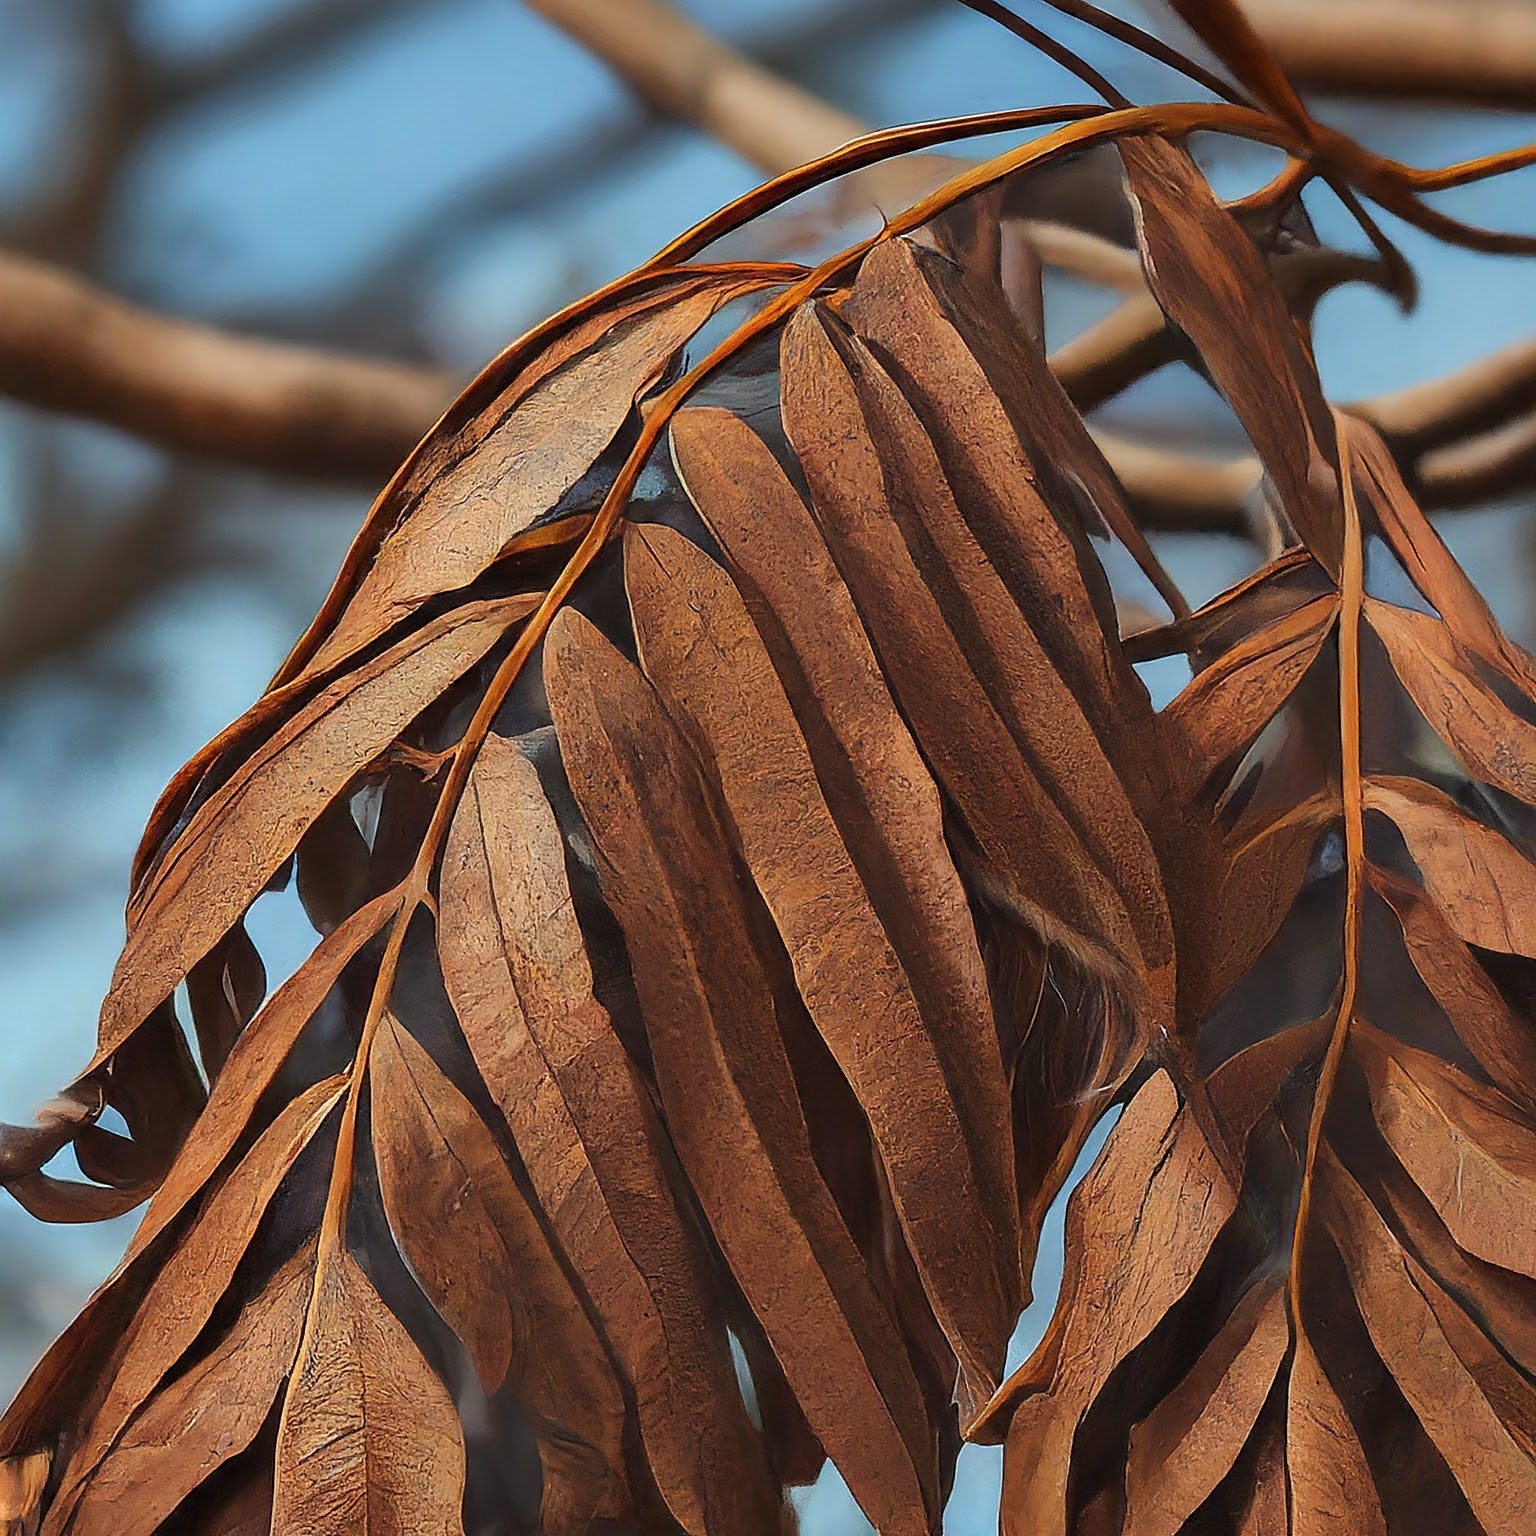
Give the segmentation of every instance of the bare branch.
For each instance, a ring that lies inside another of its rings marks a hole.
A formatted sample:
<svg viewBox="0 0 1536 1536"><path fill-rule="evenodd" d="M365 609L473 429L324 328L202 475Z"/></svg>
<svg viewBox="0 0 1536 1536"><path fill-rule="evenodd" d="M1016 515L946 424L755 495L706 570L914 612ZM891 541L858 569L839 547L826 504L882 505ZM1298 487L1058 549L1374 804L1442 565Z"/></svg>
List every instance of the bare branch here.
<svg viewBox="0 0 1536 1536"><path fill-rule="evenodd" d="M1381 396L1355 409L1378 427L1396 450L1429 450L1470 434L1491 431L1521 413L1536 410L1536 337L1529 337L1508 346L1451 375Z"/></svg>
<svg viewBox="0 0 1536 1536"><path fill-rule="evenodd" d="M140 310L41 263L0 253L0 391L29 404L105 422L167 447L273 471L348 482L380 482L424 433L452 396L454 380L435 371L259 340ZM634 79L652 102L708 127L765 170L783 169L861 131L861 124L711 38L660 0L634 0L618 11L604 0L529 0ZM1505 426L1536 406L1536 342L1526 340L1449 377L1354 407L1381 426L1411 474L1415 471L1431 505L1460 506L1530 479L1530 421ZM1052 221L1025 219L1022 227L1045 260L1130 295L1118 311L1055 354L1052 365L1084 409L1164 360L1167 333L1145 294L1137 256L1116 243ZM1105 447L1152 527L1241 527L1257 472L1251 461L1215 463L1109 438ZM928 164L903 163L902 175L937 182L962 162L927 156ZM356 14L344 3L335 14L352 21Z"/></svg>
<svg viewBox="0 0 1536 1536"><path fill-rule="evenodd" d="M1443 447L1424 457L1417 486L1425 509L1446 509L1473 506L1529 490L1536 479L1536 413L1492 432L1452 446Z"/></svg>
<svg viewBox="0 0 1536 1536"><path fill-rule="evenodd" d="M628 0L620 7L607 0L529 0L530 5L606 61L657 110L692 123L770 174L797 166L864 132L859 120L742 56L659 0Z"/></svg>
<svg viewBox="0 0 1536 1536"><path fill-rule="evenodd" d="M244 337L138 309L46 265L11 255L0 255L0 391L28 404L107 423L167 447L284 473L350 481L383 481L451 399L453 379L434 372Z"/></svg>
<svg viewBox="0 0 1536 1536"><path fill-rule="evenodd" d="M1522 0L1293 0L1246 0L1246 11L1299 85L1347 95L1447 100L1519 108L1536 107L1536 8Z"/></svg>
<svg viewBox="0 0 1536 1536"><path fill-rule="evenodd" d="M1179 347L1155 298L1143 287L1141 292L1121 303L1115 310L1058 349L1050 358L1051 368L1079 410L1086 412L1177 356Z"/></svg>
<svg viewBox="0 0 1536 1536"><path fill-rule="evenodd" d="M1094 428L1093 436L1127 492L1142 525L1149 530L1249 532L1249 511L1263 472L1258 460L1252 457L1223 461L1172 452Z"/></svg>

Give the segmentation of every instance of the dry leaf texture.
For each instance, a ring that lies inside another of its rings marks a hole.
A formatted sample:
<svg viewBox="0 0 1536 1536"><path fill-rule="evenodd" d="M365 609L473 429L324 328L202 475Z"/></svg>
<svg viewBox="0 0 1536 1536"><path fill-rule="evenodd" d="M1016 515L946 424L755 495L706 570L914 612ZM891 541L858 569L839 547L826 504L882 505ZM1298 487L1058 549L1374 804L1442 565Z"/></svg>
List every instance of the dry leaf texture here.
<svg viewBox="0 0 1536 1536"><path fill-rule="evenodd" d="M24 1533L771 1533L829 1455L882 1534L937 1531L963 1436L1006 1442L1003 1529L1014 1536L1231 1536L1536 1531L1536 665L1502 636L1368 426L1331 409L1272 257L1307 234L1299 193L1322 170L1412 214L1419 182L1316 128L1232 6L1182 7L1255 105L1064 113L1068 125L971 173L819 270L692 259L765 193L509 349L470 389L384 492L322 612L266 695L171 784L146 833L96 1060L30 1127L0 1130L0 1178L44 1219L94 1219L153 1198L127 1258L42 1363L0 1425L0 1524ZM1097 138L1116 140L1146 282L1184 356L1224 395L1260 456L1280 557L1197 614L1186 611L978 234L995 203L963 201ZM1122 1113L1068 1209L1066 1276L1054 1321L1033 1359L1001 1381L1047 1209L1100 1118ZM1264 196L1224 208L1179 143L1201 125L1283 143L1294 161ZM273 989L244 920L267 891L299 900L316 934L309 960ZM1102 555L1116 543L1170 600L1170 622L1123 642ZM1184 654L1193 681L1155 712L1134 663ZM45 1166L72 1146L81 1178Z"/></svg>

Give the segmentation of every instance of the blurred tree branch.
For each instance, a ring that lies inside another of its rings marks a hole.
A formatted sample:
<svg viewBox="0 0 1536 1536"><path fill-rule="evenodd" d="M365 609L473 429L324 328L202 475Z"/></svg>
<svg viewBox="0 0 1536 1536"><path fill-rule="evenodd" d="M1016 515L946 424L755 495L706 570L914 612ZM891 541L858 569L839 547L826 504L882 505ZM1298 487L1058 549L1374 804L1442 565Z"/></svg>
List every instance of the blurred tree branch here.
<svg viewBox="0 0 1536 1536"><path fill-rule="evenodd" d="M277 472L358 482L383 481L453 396L453 379L433 371L251 338L136 308L48 265L15 255L0 255L0 391L34 406L106 423L169 448Z"/></svg>
<svg viewBox="0 0 1536 1536"><path fill-rule="evenodd" d="M1536 107L1536 8L1526 0L1245 0L1245 8L1299 86L1336 94L1463 102L1479 106Z"/></svg>
<svg viewBox="0 0 1536 1536"><path fill-rule="evenodd" d="M761 169L783 170L799 165L866 131L856 119L742 55L691 22L663 0L629 0L617 7L609 0L527 0L530 8L545 16L602 59L658 111L693 124Z"/></svg>
<svg viewBox="0 0 1536 1536"><path fill-rule="evenodd" d="M278 472L358 483L382 482L451 398L455 381L438 371L257 339L138 309L52 267L14 255L0 255L0 391L33 405L107 423L168 448ZM863 124L702 31L663 0L527 0L617 69L649 103L712 134L772 175L863 132ZM1522 342L1454 376L1357 407L1381 426L1432 505L1455 506L1529 482L1536 401L1536 341ZM1122 309L1059 351L1052 362L1075 397L1086 404L1170 359L1160 318L1150 310L1135 255L1115 242L1052 219L1020 220L1044 260L1129 294ZM1157 526L1241 527L1255 475L1250 465L1212 463L1108 438L1108 447L1136 499ZM356 0L321 0L217 60L215 76L244 70L360 25L374 12ZM145 118L143 67L107 1L107 120L116 125ZM961 162L930 155L893 166L908 198L945 177ZM87 155L71 220L78 241L81 208L100 208L106 172ZM1305 0L1260 0L1259 20L1277 30ZM1442 0L1410 0L1400 11L1438 13ZM1338 14L1369 10L1378 0L1338 0ZM390 0L391 8L407 8L420 0ZM1487 0L1466 0L1479 14Z"/></svg>

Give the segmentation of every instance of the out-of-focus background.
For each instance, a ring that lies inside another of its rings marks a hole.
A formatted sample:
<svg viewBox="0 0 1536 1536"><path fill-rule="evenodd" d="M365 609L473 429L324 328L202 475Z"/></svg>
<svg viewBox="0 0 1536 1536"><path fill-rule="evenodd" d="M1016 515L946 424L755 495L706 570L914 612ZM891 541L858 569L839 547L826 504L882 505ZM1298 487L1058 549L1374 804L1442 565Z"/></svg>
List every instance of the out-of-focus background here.
<svg viewBox="0 0 1536 1536"><path fill-rule="evenodd" d="M680 229L761 179L747 162L696 129L652 111L598 60L519 0L0 0L0 247L53 263L147 307L244 331L468 372L556 306L642 260ZM164 452L117 432L0 399L0 1119L23 1121L90 1056L96 1009L117 951L130 853L157 791L182 761L254 698L316 606L370 500L369 486L273 476ZM951 0L687 0L681 9L735 46L870 124L1085 96L1081 85ZM1366 288L1331 295L1320 312L1320 357L1332 393L1355 400L1444 374L1536 331L1536 263L1446 250L1387 219L1421 274L1424 297L1411 318ZM1530 42L1528 83L1449 92L1413 84L1396 100L1325 97L1324 117L1398 157L1429 164L1536 138L1536 4L1529 0L1335 0L1333 13L1455 11L1473 31L1496 13L1514 26L1500 52ZM86 1228L43 1227L0 1194L0 1402L115 1260L134 1218ZM1515 489L1487 505L1445 513L1443 530L1518 639L1536 639L1536 496ZM1115 406L1103 425L1150 442L1239 451L1221 407L1189 376L1164 369ZM1197 602L1252 568L1261 553L1241 532L1170 531L1155 542ZM1536 230L1536 175L1528 171L1443 201L1466 218ZM1167 72L1066 23L1056 29L1138 100L1179 93ZM947 1528L977 1534L995 1526L997 1457L968 1450ZM832 1477L804 1499L810 1532L866 1530ZM1043 1247L1039 1305L1015 1345L1026 1353L1047 1311L1061 1261L1059 1210ZM1219 187L1253 184L1265 168L1214 150L1208 162ZM1374 45L1355 40L1366 81ZM1052 316L1074 314L1070 283Z"/></svg>

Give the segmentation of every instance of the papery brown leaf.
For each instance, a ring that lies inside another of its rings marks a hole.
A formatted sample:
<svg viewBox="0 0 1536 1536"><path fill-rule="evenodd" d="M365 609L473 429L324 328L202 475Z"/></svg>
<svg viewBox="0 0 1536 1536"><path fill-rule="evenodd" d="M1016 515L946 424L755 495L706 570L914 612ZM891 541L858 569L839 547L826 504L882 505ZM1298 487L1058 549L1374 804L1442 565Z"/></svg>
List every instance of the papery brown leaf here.
<svg viewBox="0 0 1536 1536"><path fill-rule="evenodd" d="M1490 976L1431 902L1375 872L1372 883L1384 896L1401 923L1405 947L1414 968L1452 1024L1459 1037L1495 1086L1528 1114L1536 1113L1536 1044L1527 1020L1503 997Z"/></svg>
<svg viewBox="0 0 1536 1536"><path fill-rule="evenodd" d="M1282 1292L1277 1286L1260 1282L1249 1291L1183 1380L1132 1433L1126 1476L1126 1536L1175 1536L1225 1477L1251 1435L1290 1342Z"/></svg>
<svg viewBox="0 0 1536 1536"><path fill-rule="evenodd" d="M1297 1536L1386 1536L1387 1529L1369 1467L1356 1430L1318 1358L1314 1341L1304 1329L1296 1339L1289 1375L1286 1420L1286 1472L1290 1496L1289 1530Z"/></svg>
<svg viewBox="0 0 1536 1536"><path fill-rule="evenodd" d="M828 333L832 318L803 311L785 331L784 402L786 425L811 485L814 509L917 737L979 844L1009 888L1008 895L1046 931L1076 934L1098 962L1125 965L1136 950L1128 913L1102 872L1078 854L1078 843L978 679L890 513L890 497L905 495L908 482L886 473L855 382ZM864 353L866 378L879 366Z"/></svg>
<svg viewBox="0 0 1536 1536"><path fill-rule="evenodd" d="M1330 411L1296 325L1254 242L1218 204L1208 184L1184 152L1158 137L1134 136L1119 141L1149 285L1171 321L1190 339L1213 382L1229 400L1271 477L1280 505L1306 547L1331 573L1338 574L1340 556L1335 431Z"/></svg>
<svg viewBox="0 0 1536 1536"><path fill-rule="evenodd" d="M1068 1203L1068 1271L1062 1282L1066 1306L1058 1312L1033 1362L1013 1377L992 1408L1008 1414L1003 1527L1006 1536L1070 1531L1067 1488L1073 1441L1086 1408L1113 1372L1186 1290L1234 1205L1212 1152L1167 1075L1160 1073L1143 1086L1117 1123L1093 1168Z"/></svg>
<svg viewBox="0 0 1536 1536"><path fill-rule="evenodd" d="M518 1399L532 1418L541 1443L543 1474L542 1527L552 1533L580 1532L595 1516L621 1513L627 1500L611 1484L621 1463L622 1401L605 1350L535 1214L527 1205L484 1122L422 1047L393 1016L386 1015L369 1059L374 1151L385 1210L402 1251L429 1300L460 1337L488 1395L514 1370Z"/></svg>
<svg viewBox="0 0 1536 1536"><path fill-rule="evenodd" d="M784 942L806 1009L865 1109L914 1258L965 1374L971 1403L990 1397L1016 1296L1012 1272L1016 1245L1006 1165L990 1147L973 1163L962 1126L967 1105L957 1102L904 971L818 789L811 757L739 596L722 570L680 535L663 528L636 527L626 538L626 578L643 665L663 704L684 728L720 789L735 841Z"/></svg>
<svg viewBox="0 0 1536 1536"><path fill-rule="evenodd" d="M296 1353L314 1260L311 1247L285 1264L243 1308L215 1347L156 1393L134 1417L92 1473L66 1528L76 1536L150 1536L179 1504L226 1461L245 1450L264 1425Z"/></svg>
<svg viewBox="0 0 1536 1536"><path fill-rule="evenodd" d="M305 830L348 781L429 704L485 655L536 604L528 597L473 603L435 621L320 693L233 775L195 814L140 895L130 934L102 1012L96 1060L106 1060L241 914L283 862Z"/></svg>
<svg viewBox="0 0 1536 1536"><path fill-rule="evenodd" d="M142 1251L175 1218L246 1131L262 1095L269 1090L292 1049L361 950L376 938L401 907L400 893L390 892L365 906L319 943L306 964L274 993L231 1050L223 1071L213 1085L195 1137L189 1139L155 1195L129 1246L129 1259Z"/></svg>
<svg viewBox="0 0 1536 1536"><path fill-rule="evenodd" d="M1399 680L1432 727L1481 779L1525 801L1536 800L1536 726L1517 714L1481 678L1467 653L1460 648L1446 626L1436 618L1369 598L1365 609L1372 630L1382 641Z"/></svg>
<svg viewBox="0 0 1536 1536"><path fill-rule="evenodd" d="M1248 748L1294 692L1330 634L1339 609L1336 596L1319 598L1250 633L1200 672L1164 712L1168 728L1181 738L1191 794L1200 792L1210 774L1224 765L1231 767L1237 755Z"/></svg>
<svg viewBox="0 0 1536 1536"><path fill-rule="evenodd" d="M1410 1256L1403 1254L1389 1230L1349 1177L1340 1170L1328 1179L1332 1224L1353 1280L1363 1316L1379 1354L1460 1484L1476 1517L1490 1536L1513 1536L1529 1529L1536 1514L1536 1461L1528 1437L1511 1435L1509 1421L1529 1425L1536 1410L1536 1388L1498 1355L1477 1324Z"/></svg>
<svg viewBox="0 0 1536 1536"><path fill-rule="evenodd" d="M737 888L724 833L698 772L643 678L585 621L567 610L552 628L545 674L568 771L599 856L606 897L625 930L665 1111L681 1160L736 1277L762 1324L813 1428L840 1464L851 1489L885 1530L923 1532L935 1517L934 1470L925 1463L926 1418L906 1356L814 1163L765 977L754 957L751 921ZM743 1478L743 1505L753 1490Z"/></svg>
<svg viewBox="0 0 1536 1536"><path fill-rule="evenodd" d="M719 307L753 288L753 281L714 281L701 277L676 283L639 305L624 307L567 339L558 364L545 363L532 386L482 421L491 427L476 434L473 451L443 462L384 537L335 626L305 664L311 673L357 651L437 594L464 587L485 570L514 536L557 505L619 431L640 396L660 378L684 343Z"/></svg>
<svg viewBox="0 0 1536 1536"><path fill-rule="evenodd" d="M859 615L805 506L757 434L726 411L701 409L682 412L670 432L675 462L692 499L725 550L761 640L789 694L823 795L905 974L953 1097L959 1129L969 1142L991 1218L1006 1239L1016 1224L1011 1115L981 954L965 908L965 890L944 842L940 796L886 686Z"/></svg>
<svg viewBox="0 0 1536 1536"><path fill-rule="evenodd" d="M342 1247L321 1255L304 1322L303 1339L283 1407L277 1449L272 1530L356 1533L360 1536L463 1536L461 1509L465 1477L465 1448L453 1398L352 1256Z"/></svg>
<svg viewBox="0 0 1536 1536"><path fill-rule="evenodd" d="M1518 831L1532 799L1527 744L1531 675L1418 513L1369 428L1337 417L1325 439L1320 390L1285 306L1264 294L1263 260L1173 149L1138 140L1123 145L1150 282L1246 425L1306 546L1337 581L1329 592L1303 562L1288 556L1157 643L1188 646L1196 678L1158 722L1179 761L1190 834L1160 843L1180 946L1179 1035L1164 1056L1190 1122L1205 1139L1216 1228L1159 1242L1157 1284L1198 1265L1197 1302L1124 1300L1087 1264L1146 1239L1147 1212L1110 1217L1115 1191L1088 1179L1073 1200L1106 1227L1070 1237L1062 1303L1045 1343L997 1397L982 1427L1008 1433L1004 1520L1022 1530L1376 1532L1410 1528L1427 1506L1443 1529L1516 1530L1526 1523L1535 1406L1521 1302L1531 1266L1526 1217L1536 1156L1526 964L1530 861ZM1392 604L1366 591L1369 559L1410 572L1425 606ZM1218 1391L1242 1359L1263 1296L1274 1326L1239 1397ZM1128 1338L1105 1367L1071 1351L1074 1321L1087 1314L1094 1349ZM1126 1173L1128 1189L1153 1197L1158 1183Z"/></svg>
<svg viewBox="0 0 1536 1536"><path fill-rule="evenodd" d="M1364 1065L1378 1129L1465 1252L1536 1279L1536 1144L1513 1104L1423 1052L1392 1052L1390 1039L1372 1032Z"/></svg>
<svg viewBox="0 0 1536 1536"><path fill-rule="evenodd" d="M743 1459L754 1456L745 1421L718 1412L717 1401L735 1388L724 1332L711 1298L708 1263L667 1174L664 1132L593 988L593 978L568 881L560 833L533 766L514 745L493 735L479 757L447 845L442 876L440 942L444 979L478 1067L511 1130L532 1184L566 1253L582 1278L635 1396L637 1417L652 1475L666 1504L684 1528L700 1532Z"/></svg>
<svg viewBox="0 0 1536 1536"><path fill-rule="evenodd" d="M1448 795L1423 782L1382 777L1374 778L1366 788L1366 805L1389 817L1402 834L1432 901L1463 941L1488 949L1529 956L1536 955L1536 865L1500 832L1463 812Z"/></svg>
<svg viewBox="0 0 1536 1536"><path fill-rule="evenodd" d="M189 1232L163 1262L143 1298L133 1324L115 1348L101 1404L85 1421L69 1459L62 1468L55 1512L71 1508L75 1492L84 1484L94 1490L100 1461L131 1419L205 1327L223 1297L261 1219L295 1163L337 1105L343 1084L334 1080L321 1083L293 1100L201 1207Z"/></svg>

